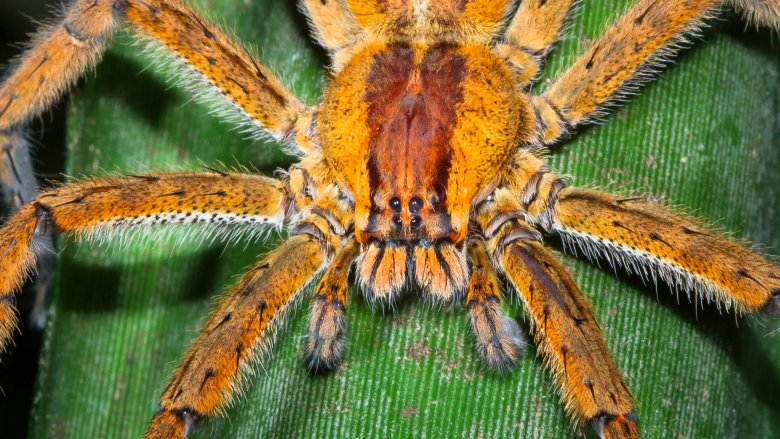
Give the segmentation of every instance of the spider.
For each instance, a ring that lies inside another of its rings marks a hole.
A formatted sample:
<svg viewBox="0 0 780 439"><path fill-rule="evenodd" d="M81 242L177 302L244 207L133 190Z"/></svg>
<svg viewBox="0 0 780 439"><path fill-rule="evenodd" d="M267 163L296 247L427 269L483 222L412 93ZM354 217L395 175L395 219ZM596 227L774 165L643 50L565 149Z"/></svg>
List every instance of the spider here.
<svg viewBox="0 0 780 439"><path fill-rule="evenodd" d="M542 231L634 269L642 269L738 311L760 311L778 315L777 269L764 258L686 218L640 200L569 187L543 163L540 149L560 141L579 125L589 122L640 79L635 69L663 53L713 11L717 2L641 1L540 96L526 91L566 18L571 2L523 2L505 32L501 23L511 3L477 1L429 3L303 1L322 43L331 51L333 76L319 108L303 106L263 67L211 25L179 2L129 0L117 2L75 1L62 22L26 56L0 89L0 128L8 130L48 104L69 80L31 90L29 78L52 72L59 59L37 50L75 48L88 58L96 57L119 15L173 52L196 72L195 78L216 87L257 130L265 130L302 157L280 180L219 170L194 173L136 175L78 182L45 191L8 221L0 233L3 302L0 338L6 344L15 323L10 292L20 287L34 261L33 238L47 228L87 238L102 239L128 227L177 223L202 223L222 231L255 232L271 224L289 226L290 238L258 263L220 305L165 391L147 437L184 437L200 418L220 412L260 351L269 346L280 317L311 282L315 287L306 353L313 368L333 368L343 355L349 267L369 300L391 304L411 285L434 302L467 304L481 357L496 367L511 367L520 352L516 326L502 316L499 276L505 277L527 307L537 343L555 376L571 415L591 422L602 437L639 436L632 398L610 356L584 298L555 257L539 243ZM77 77L88 62L59 65L65 76Z"/></svg>

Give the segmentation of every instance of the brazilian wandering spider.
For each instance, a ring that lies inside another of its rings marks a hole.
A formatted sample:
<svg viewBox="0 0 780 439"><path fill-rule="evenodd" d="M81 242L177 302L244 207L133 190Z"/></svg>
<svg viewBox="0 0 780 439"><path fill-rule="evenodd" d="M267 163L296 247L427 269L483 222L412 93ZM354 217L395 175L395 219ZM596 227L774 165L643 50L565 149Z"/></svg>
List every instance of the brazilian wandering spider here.
<svg viewBox="0 0 780 439"><path fill-rule="evenodd" d="M452 252L457 250L452 250L453 247L445 240L440 243L431 247L426 247L425 244L415 246L415 253L418 248L424 248L429 255L432 254L430 261L433 265L438 261L440 262L444 260L443 266L456 269L457 270L457 265L461 263L457 260L453 262L453 258L458 258L459 256ZM447 292L441 290L447 290L448 282L458 284L457 272L454 279L449 279L450 276L445 276L450 280L442 280L441 276L431 274L430 276L422 275L422 277L417 277L416 280L420 283L428 286L428 290L438 293L441 295ZM374 285L367 288L372 290L376 293L393 294L395 290L394 289L396 284L393 282L397 282L399 277L397 273L398 269L394 268L395 269L390 270L390 273L385 273L388 280L384 283L380 282L377 282L377 280L381 281L382 278L373 279ZM406 196L406 199L402 200L405 202L402 206L401 217L409 217L407 218L402 218L402 224L406 224L406 226L402 226L401 231L405 233L412 233L408 230L404 231L403 227L407 227L407 226L411 229L414 225L414 218L413 205L418 204L415 202L413 203L415 196ZM446 51L450 49L446 47L441 47L439 48L435 48L428 52L427 53L433 58L423 58L423 61L421 61L421 66L436 65L433 63L437 61L448 60L447 56L452 55ZM555 177L553 175L540 173L541 178L539 178L539 181L535 181L533 186L529 186L525 185L522 189L533 187L535 191L538 184L540 190L537 192L543 193L546 184L550 183L550 188L555 181L551 180L545 180L545 174L547 179ZM429 221L424 221L423 224L424 227L431 227L430 224L441 226L445 223L442 222L448 218L436 217L435 216ZM516 241L508 242L504 242L510 249L515 248L521 245L520 242L526 243L528 237L529 238L533 236L525 236L524 239ZM665 236L656 232L656 235L649 235L653 241L657 241L659 242L663 241L670 242L671 238ZM193 419L192 412L188 411L185 413L180 410L175 412L180 419L189 420ZM182 197L181 191L179 189L157 195L168 197ZM322 218L328 222L328 226L332 227L334 223L333 218L326 218L330 214L320 212L316 214L318 218ZM498 201L493 196L492 200L489 196L486 200L490 200L484 204L478 205L485 209L485 206L493 205L497 205L501 201L500 197ZM316 229L306 229L307 233L317 235L321 232L325 233L321 228L327 228L320 224ZM395 255L399 252L404 251L403 246L396 244L389 244ZM392 55L401 57L409 55L410 52L399 49L391 53ZM608 426L619 422L621 418L617 417L613 418L611 417L607 417L601 421L611 421L607 422ZM77 198L70 199L68 204L61 205L64 206L82 205L85 200L80 200L75 203L73 201L81 197L75 197ZM224 194L220 195L219 189L212 192L203 192L203 194L214 194L209 196L224 197L229 198L228 195L230 194ZM521 218L510 218L506 224L516 225L520 224ZM696 232L700 232L700 230L697 230L692 227L685 226L687 230L689 230L688 234L694 236L700 236L696 233L690 233L690 231ZM433 196L437 196L440 198L445 198L438 194L433 193L430 197L424 197L427 199L424 201L428 201L434 205L437 204L431 200ZM459 71L457 67L457 62L452 63L447 64L453 68L454 75L455 73L456 75ZM486 231L491 229L490 224L484 224L479 228L483 229L481 233L485 233ZM384 201L387 201L389 207L394 206L393 197L388 197L390 198ZM589 388L595 385L591 381L589 385L587 380L583 380L585 387ZM366 266L365 258L368 258L372 255L369 253L364 254L364 258L362 266ZM450 241L454 243L459 242L457 237L449 237ZM434 157L429 161L436 163L436 154L431 154L430 157ZM365 240L369 251L373 251L369 244L371 240ZM432 211L427 213L432 215L435 214L439 214L439 211L432 209ZM209 383L217 380L210 378L201 382ZM426 254L421 254L420 257L416 258L418 260L428 257ZM408 238L404 236L400 238L393 239L393 241L398 241ZM151 184L151 179L147 177L147 178L141 180ZM512 239L519 237L519 231L516 231ZM475 249L471 259L475 258L474 254L478 254L479 250ZM391 172L392 175L401 175L393 171L387 171L385 168L384 171ZM324 196L320 193L317 199L322 200ZM210 374L208 372L209 368L207 368L204 376L209 376ZM61 230L65 225L58 223L57 224ZM500 228L498 232L505 230L509 234L508 229ZM378 161L378 163L388 163L387 159L382 161ZM528 69L519 72L515 72L519 75L528 70ZM469 164L479 164L479 161L474 162L470 161ZM336 194L336 202L340 200L340 196ZM478 69L472 66L471 71L477 71ZM453 59L453 61L458 61L458 57L456 55ZM563 211L565 211L565 202L562 201L563 207ZM420 77L424 77L425 69L422 69L423 73ZM385 151L378 147L377 147L376 151ZM579 322L578 325L587 324L586 322ZM357 230L367 230L367 228L362 229L358 227ZM471 242L472 241L477 242L476 238L472 238ZM652 17L652 13L645 16L648 17ZM105 187L101 186L101 194ZM360 278L365 280L365 278L369 276L363 276ZM211 372L219 376L219 372ZM395 221L391 216L388 220ZM413 90L411 96L419 96L414 94ZM432 145L438 145L434 140ZM392 79L392 75L388 75L388 78ZM90 197L94 199L92 191ZM381 264L377 264L377 268L383 265ZM457 230L457 227L452 226L454 230ZM429 174L423 173L419 173L422 175L427 175ZM379 179L380 183L381 182L386 180ZM56 215L52 214L54 217L56 222ZM453 288L450 290L456 290L459 288ZM388 87L387 90L392 90L392 88ZM290 181L292 182L295 178L291 178ZM440 85L444 86L447 85L443 83ZM448 200L452 197L447 197L446 200ZM542 114L542 118L545 118L544 114ZM317 211L319 208L311 210ZM720 239L714 237L710 239ZM445 282L442 287L441 282ZM383 87L382 92L386 91ZM599 418L603 418L603 415L598 417ZM213 32L209 31L212 35L213 37ZM598 56L593 58L597 60ZM407 205L408 209L404 207L402 207ZM581 320L581 318L577 318L576 320ZM383 78L377 77L378 80ZM414 81L412 81L412 85L414 85ZM442 253L441 257L438 253ZM479 316L477 316L477 320L479 320ZM467 92L467 97L470 96ZM440 275L442 270L439 270ZM213 177L215 175L209 174ZM137 181L133 180L131 177L131 181ZM381 250L374 250L378 252ZM424 81L421 83L426 84ZM320 126L324 126L321 123ZM529 157L528 160L532 160ZM528 220L530 218L524 218ZM562 230L558 230L559 233ZM380 270L379 273L383 273ZM747 273L750 274L749 270ZM489 194L484 194L487 196ZM621 224L624 226L626 224ZM384 251L389 251L385 249ZM541 210L544 212L544 209ZM560 212L557 214L560 215ZM403 221L406 220L406 223ZM434 152L436 151L434 148ZM529 208L525 208L526 210ZM453 212L456 210L452 210ZM507 239L508 241L511 239ZM401 248L401 250L397 249ZM422 267L423 269L426 267ZM383 290L383 286L385 287ZM474 311L475 313L478 311ZM131 6L132 8L132 1ZM463 73L462 71L459 72ZM630 422L630 416L629 419Z"/></svg>

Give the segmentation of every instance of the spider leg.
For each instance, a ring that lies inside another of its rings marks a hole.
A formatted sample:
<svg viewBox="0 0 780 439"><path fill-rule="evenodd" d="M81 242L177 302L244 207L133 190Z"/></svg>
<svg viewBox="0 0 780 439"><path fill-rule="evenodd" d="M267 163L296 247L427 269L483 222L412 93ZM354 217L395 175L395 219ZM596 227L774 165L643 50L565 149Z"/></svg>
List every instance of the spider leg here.
<svg viewBox="0 0 780 439"><path fill-rule="evenodd" d="M711 15L722 2L721 0L643 0L635 5L582 54L542 95L533 98L533 103L542 128L537 134L543 143L550 144L565 136L578 126L604 114L607 106L623 100L630 94L635 92L640 84L650 80L652 71L672 55L685 41L686 35L696 31L707 17Z"/></svg>
<svg viewBox="0 0 780 439"><path fill-rule="evenodd" d="M5 204L13 210L17 210L35 198L37 185L29 151L29 143L21 130L15 129L4 134L0 131L0 145L2 149L2 159L0 159L0 183L2 187ZM46 249L37 254L37 274L33 288L34 294L34 300L32 309L30 313L30 321L32 326L40 329L44 328L46 317L46 303L49 288L53 274L55 259L52 251L55 247L53 233L46 233L36 236L37 241L35 248Z"/></svg>
<svg viewBox="0 0 780 439"><path fill-rule="evenodd" d="M351 240L342 248L317 285L312 301L312 307L308 332L305 347L305 354L310 369L314 371L333 369L342 359L345 349L346 321L345 308L348 302L349 284L348 276L350 267L359 251L359 246L356 240Z"/></svg>
<svg viewBox="0 0 780 439"><path fill-rule="evenodd" d="M171 52L174 59L186 66L185 76L203 82L240 113L242 121L248 121L261 133L269 133L275 138L299 149L310 150L313 146L311 135L313 111L306 107L265 67L257 63L251 55L214 26L177 0L76 0L66 11L63 19L43 30L0 87L0 132L7 131L37 115L49 106L79 78L87 68L95 64L104 51L108 40L117 27L118 19L124 17L143 37L160 44Z"/></svg>
<svg viewBox="0 0 780 439"><path fill-rule="evenodd" d="M659 277L673 287L697 294L710 301L745 312L763 311L769 314L780 316L780 270L765 258L743 246L701 226L695 221L659 208L641 200L588 190L569 188L562 191L558 198L551 231L559 234L571 249L580 249L589 257L603 257L613 265L619 265L647 279L656 281Z"/></svg>
<svg viewBox="0 0 780 439"><path fill-rule="evenodd" d="M736 10L743 13L747 22L752 24L772 27L776 29L780 28L780 1L776 0L730 0L729 3L733 4Z"/></svg>
<svg viewBox="0 0 780 439"><path fill-rule="evenodd" d="M517 80L518 86L524 87L529 85L538 77L544 58L561 35L567 17L577 0L557 0L543 1L523 0L504 35L504 42L495 46L496 53L506 59L519 69Z"/></svg>
<svg viewBox="0 0 780 439"><path fill-rule="evenodd" d="M201 417L219 413L238 389L242 379L249 371L253 362L260 361L273 342L275 333L288 311L302 294L305 287L325 265L326 259L320 240L308 235L296 235L274 250L252 269L214 311L204 330L182 362L162 396L159 410L146 433L146 438L165 439L187 437Z"/></svg>
<svg viewBox="0 0 780 439"><path fill-rule="evenodd" d="M248 233L260 233L272 224L280 226L285 218L287 194L281 183L273 179L259 176L227 173L179 173L90 180L65 185L42 193L32 202L24 206L6 222L0 230L0 353L6 347L16 326L14 294L32 272L36 259L35 238L51 228L62 233L95 240L106 239L114 235L122 236L133 227L168 224L205 224L219 232L230 231L224 226L243 226Z"/></svg>
<svg viewBox="0 0 780 439"><path fill-rule="evenodd" d="M336 52L354 44L362 37L363 30L358 24L345 0L333 0L329 1L315 0L302 0L301 5L309 20L318 42L331 52Z"/></svg>
<svg viewBox="0 0 780 439"><path fill-rule="evenodd" d="M480 355L487 364L500 370L512 368L522 352L525 344L519 325L511 318L503 315L501 304L503 299L495 270L486 250L484 240L480 237L474 237L469 240L468 248L473 267L466 299L472 329L476 337L478 351Z"/></svg>
<svg viewBox="0 0 780 439"><path fill-rule="evenodd" d="M531 227L519 220L509 220L488 242L488 247L497 267L507 278L520 296L531 318L535 339L555 377L567 409L573 417L589 420L601 438L639 438L638 422L634 409L634 402L606 346L586 300L569 275L552 254L538 241L527 234Z"/></svg>

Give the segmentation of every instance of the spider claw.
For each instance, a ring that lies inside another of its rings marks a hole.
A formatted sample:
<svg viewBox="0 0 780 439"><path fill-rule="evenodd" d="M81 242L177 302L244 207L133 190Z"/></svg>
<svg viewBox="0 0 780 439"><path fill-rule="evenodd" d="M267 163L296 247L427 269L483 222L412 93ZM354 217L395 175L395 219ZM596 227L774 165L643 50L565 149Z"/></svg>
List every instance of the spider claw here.
<svg viewBox="0 0 780 439"><path fill-rule="evenodd" d="M771 316L780 317L780 290L774 290L772 295L762 307L762 312Z"/></svg>
<svg viewBox="0 0 780 439"><path fill-rule="evenodd" d="M598 415L590 420L597 435L602 439L618 439L616 438L626 439L639 438L638 423L638 418L635 412L629 412L631 413L618 415L604 414Z"/></svg>

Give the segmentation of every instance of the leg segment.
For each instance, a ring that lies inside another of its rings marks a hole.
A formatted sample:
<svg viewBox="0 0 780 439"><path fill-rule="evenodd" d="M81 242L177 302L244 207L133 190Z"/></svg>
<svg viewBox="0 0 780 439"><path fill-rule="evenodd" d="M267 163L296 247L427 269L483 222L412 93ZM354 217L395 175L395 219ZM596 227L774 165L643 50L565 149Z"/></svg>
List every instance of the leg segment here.
<svg viewBox="0 0 780 439"><path fill-rule="evenodd" d="M226 226L244 226L249 234L260 232L269 224L281 225L285 217L286 195L279 182L270 178L248 175L214 173L188 174L166 174L108 179L74 183L44 192L33 202L24 206L6 222L0 230L0 353L9 341L15 324L15 312L13 308L13 293L19 290L35 265L35 238L52 228L63 233L89 238L101 239L121 234L132 226L199 223L208 225L222 233L231 232Z"/></svg>
<svg viewBox="0 0 780 439"><path fill-rule="evenodd" d="M348 274L351 266L360 249L357 242L353 240L346 244L336 256L334 261L317 285L312 301L312 308L305 349L306 358L310 369L315 371L332 369L339 364L345 351L346 321L345 308L348 302L349 284Z"/></svg>
<svg viewBox="0 0 780 439"><path fill-rule="evenodd" d="M624 199L614 195L594 191L571 188L563 190L559 196L551 231L560 234L569 247L582 250L588 257L602 257L614 265L619 265L643 277L654 281L661 278L674 288L695 293L710 301L747 312L763 311L780 316L780 269L758 254L737 243L724 238L717 233L703 228L693 220L676 215L638 199Z"/></svg>
<svg viewBox="0 0 780 439"><path fill-rule="evenodd" d="M546 1L534 0L524 0L520 6L504 35L505 43L497 45L495 50L501 56L505 58L519 69L518 85L524 86L529 84L536 79L539 73L545 56L559 37L565 24L566 19L576 0L550 0Z"/></svg>
<svg viewBox="0 0 780 439"><path fill-rule="evenodd" d="M322 268L326 260L320 241L308 235L297 235L273 251L244 277L236 288L223 300L210 319L203 332L177 369L171 382L162 395L159 411L154 417L146 435L148 439L169 439L186 437L200 418L217 414L227 405L254 362L259 362L272 343L277 329L287 312L301 295L305 287Z"/></svg>
<svg viewBox="0 0 780 439"><path fill-rule="evenodd" d="M310 128L311 116L304 105L288 90L280 82L269 69L257 63L252 56L229 38L218 28L205 20L178 0L126 0L125 14L128 21L153 41L161 43L192 71L195 79L214 89L254 123L262 131L271 133L276 139L305 150L310 150L312 146L308 133Z"/></svg>
<svg viewBox="0 0 780 439"><path fill-rule="evenodd" d="M513 366L521 354L525 345L521 331L517 323L512 318L504 316L501 307L502 298L499 283L495 271L485 248L485 242L480 238L476 237L470 239L468 246L469 252L473 267L466 299L472 328L476 337L478 351L480 355L489 365L501 370L508 369Z"/></svg>
<svg viewBox="0 0 780 439"><path fill-rule="evenodd" d="M363 31L356 20L345 0L331 0L327 1L317 0L302 0L301 3L308 18L318 41L324 47L332 52L336 52L357 42L361 37Z"/></svg>
<svg viewBox="0 0 780 439"><path fill-rule="evenodd" d="M620 100L636 90L637 86L648 80L653 69L675 52L686 36L697 29L702 23L720 4L721 0L642 0L614 24L551 85L543 95L534 98L534 104L545 128L540 137L545 144L553 143L574 128L603 114L605 106Z"/></svg>
<svg viewBox="0 0 780 439"><path fill-rule="evenodd" d="M116 0L76 0L67 10L62 20L45 28L33 39L31 47L18 62L12 72L0 86L0 133L5 132L37 115L50 106L82 75L85 70L95 64L101 56L108 40L116 28L119 14Z"/></svg>
<svg viewBox="0 0 780 439"><path fill-rule="evenodd" d="M576 418L583 417L591 422L601 438L638 438L639 434L633 399L612 359L584 297L565 270L550 252L545 249L540 242L516 237L513 232L517 224L507 224L489 244L494 259L520 296L532 320L535 338L562 391L567 409Z"/></svg>
<svg viewBox="0 0 780 439"><path fill-rule="evenodd" d="M118 20L123 15L143 35L163 45L172 52L174 57L188 67L186 71L190 76L205 83L208 90L215 90L220 99L225 98L242 116L242 123L248 119L262 133L267 132L292 146L308 150L314 146L309 135L312 123L310 111L276 79L269 69L258 64L250 55L215 26L207 22L177 0L77 0L68 9L63 20L43 31L0 87L0 132L6 131L38 114L49 106L89 67L93 65L103 53L107 41L116 28Z"/></svg>

